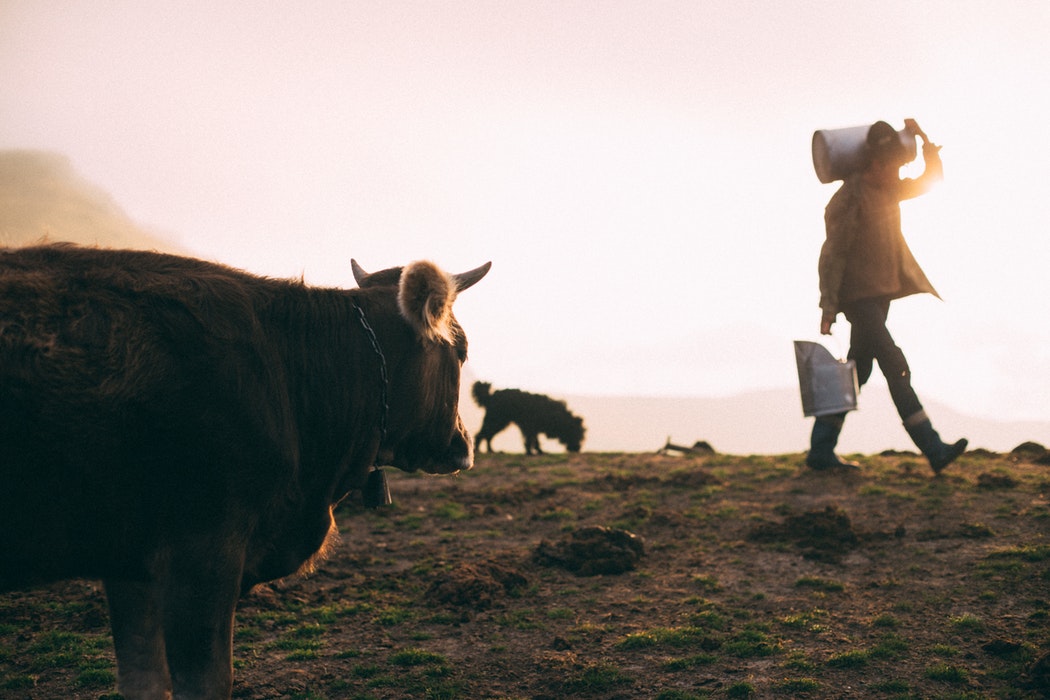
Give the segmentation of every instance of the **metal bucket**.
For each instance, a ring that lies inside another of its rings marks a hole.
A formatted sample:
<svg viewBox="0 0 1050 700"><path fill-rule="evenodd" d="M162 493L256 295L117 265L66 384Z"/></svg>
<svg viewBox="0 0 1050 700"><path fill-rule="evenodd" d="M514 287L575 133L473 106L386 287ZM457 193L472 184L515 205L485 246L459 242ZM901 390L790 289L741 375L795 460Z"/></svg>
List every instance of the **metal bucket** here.
<svg viewBox="0 0 1050 700"><path fill-rule="evenodd" d="M825 184L842 179L864 167L867 135L870 125L835 129L818 130L814 132L812 142L812 155L814 168L820 182ZM916 136L902 129L898 134L908 156L908 162L915 159L917 153Z"/></svg>
<svg viewBox="0 0 1050 700"><path fill-rule="evenodd" d="M799 379L801 397L804 416L813 417L837 414L857 409L858 386L855 361L851 360L838 360L820 343L796 340L794 346Z"/></svg>

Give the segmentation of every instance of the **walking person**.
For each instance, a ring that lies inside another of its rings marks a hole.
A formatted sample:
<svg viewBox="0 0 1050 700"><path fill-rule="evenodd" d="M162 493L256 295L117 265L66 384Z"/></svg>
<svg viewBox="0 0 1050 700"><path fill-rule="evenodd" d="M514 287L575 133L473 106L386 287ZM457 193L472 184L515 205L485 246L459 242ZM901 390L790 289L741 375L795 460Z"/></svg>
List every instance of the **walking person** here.
<svg viewBox="0 0 1050 700"><path fill-rule="evenodd" d="M899 170L909 159L909 153L893 126L881 121L871 126L867 133L864 167L847 177L825 209L826 239L822 247L818 264L821 308L820 334L828 335L840 311L851 326L849 357L856 362L858 382L862 387L871 376L875 360L885 375L893 401L907 432L937 475L967 449L966 438L949 445L941 440L912 387L908 362L886 327L891 300L919 293L938 295L906 245L901 229L900 202L923 194L944 177L938 146L929 141L914 119L904 121L907 132L922 139L924 171L918 178L900 179ZM839 459L834 452L846 413L815 418L806 465L817 470L857 467Z"/></svg>

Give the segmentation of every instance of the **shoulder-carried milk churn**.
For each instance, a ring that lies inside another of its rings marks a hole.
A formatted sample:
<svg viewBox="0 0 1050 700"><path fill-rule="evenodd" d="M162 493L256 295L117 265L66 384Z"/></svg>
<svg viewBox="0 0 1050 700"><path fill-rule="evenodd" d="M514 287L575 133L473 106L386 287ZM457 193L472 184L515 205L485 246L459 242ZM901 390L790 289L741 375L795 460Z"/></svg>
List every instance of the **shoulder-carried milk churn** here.
<svg viewBox="0 0 1050 700"><path fill-rule="evenodd" d="M866 140L870 125L820 130L814 132L812 142L812 155L814 168L820 182L827 184L836 180L841 180L864 167ZM909 162L917 156L917 150L915 136L906 130L902 130L898 133L908 155Z"/></svg>

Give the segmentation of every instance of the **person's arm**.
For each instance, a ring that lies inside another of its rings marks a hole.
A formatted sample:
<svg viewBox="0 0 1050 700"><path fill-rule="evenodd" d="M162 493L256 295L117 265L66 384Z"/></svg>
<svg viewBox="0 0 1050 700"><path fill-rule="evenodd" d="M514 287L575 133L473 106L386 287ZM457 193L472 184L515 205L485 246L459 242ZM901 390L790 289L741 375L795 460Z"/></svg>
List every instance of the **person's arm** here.
<svg viewBox="0 0 1050 700"><path fill-rule="evenodd" d="M849 186L844 184L830 201L825 211L826 239L821 249L818 265L821 315L820 332L824 335L828 335L839 311L839 294L844 276L848 256L856 226L855 213Z"/></svg>
<svg viewBox="0 0 1050 700"><path fill-rule="evenodd" d="M905 119L905 127L908 132L917 137L922 139L922 150L924 165L924 171L919 177L912 179L901 180L900 199L904 200L913 198L925 193L943 179L943 165L939 154L941 147L931 142L925 133L914 119Z"/></svg>

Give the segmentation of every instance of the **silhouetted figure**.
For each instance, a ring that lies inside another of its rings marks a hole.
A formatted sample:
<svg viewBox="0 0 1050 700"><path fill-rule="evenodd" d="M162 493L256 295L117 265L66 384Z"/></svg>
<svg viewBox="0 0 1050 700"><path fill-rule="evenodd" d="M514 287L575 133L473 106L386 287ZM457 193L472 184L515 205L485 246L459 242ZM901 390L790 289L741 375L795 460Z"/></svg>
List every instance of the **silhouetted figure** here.
<svg viewBox="0 0 1050 700"><path fill-rule="evenodd" d="M897 131L886 122L877 122L867 131L866 164L860 171L848 176L825 210L826 236L819 259L821 323L820 333L828 336L839 312L843 313L851 326L849 358L856 361L859 385L863 386L870 377L876 359L888 382L890 393L907 432L938 474L964 451L968 442L964 439L949 445L941 441L912 387L910 368L904 355L885 325L892 300L918 293L937 293L906 245L901 229L899 202L926 193L934 183L944 178L938 146L930 142L914 120L905 120L906 131L923 139L924 173L915 179L900 179L898 170L910 159ZM857 468L855 464L841 461L834 452L845 417L845 413L816 418L806 465L814 469Z"/></svg>

